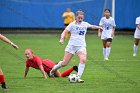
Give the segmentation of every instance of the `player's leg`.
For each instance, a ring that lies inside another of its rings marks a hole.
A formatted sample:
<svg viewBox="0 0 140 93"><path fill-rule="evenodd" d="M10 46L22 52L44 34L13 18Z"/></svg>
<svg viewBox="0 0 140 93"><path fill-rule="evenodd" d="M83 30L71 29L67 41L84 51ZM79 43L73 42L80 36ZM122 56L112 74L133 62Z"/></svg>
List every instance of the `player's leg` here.
<svg viewBox="0 0 140 93"><path fill-rule="evenodd" d="M7 89L5 81L4 75L1 68L0 69L0 81L2 89Z"/></svg>
<svg viewBox="0 0 140 93"><path fill-rule="evenodd" d="M61 74L59 70L56 70L54 74L55 77L61 77Z"/></svg>
<svg viewBox="0 0 140 93"><path fill-rule="evenodd" d="M78 67L77 66L73 66L73 67L68 69L61 73L61 77L65 77L70 75L71 72L75 70L77 73L78 71Z"/></svg>
<svg viewBox="0 0 140 93"><path fill-rule="evenodd" d="M64 56L63 61L61 61L53 67L51 71L50 72L50 76L53 76L54 75L54 71L58 70L58 69L67 65L73 56L73 54L66 51Z"/></svg>
<svg viewBox="0 0 140 93"><path fill-rule="evenodd" d="M108 58L110 54L111 48L110 49L111 46L112 38L108 38L106 42L107 42L106 45L106 58Z"/></svg>
<svg viewBox="0 0 140 93"><path fill-rule="evenodd" d="M87 57L86 48L84 48L80 49L77 53L77 54L79 58L80 63L79 61L79 63L77 76L79 77L78 80L78 82L83 83L84 81L85 80L81 80L81 78L85 68L86 58Z"/></svg>
<svg viewBox="0 0 140 93"><path fill-rule="evenodd" d="M139 41L140 40L135 38L134 42L133 51L133 56L136 56L137 51L139 42Z"/></svg>
<svg viewBox="0 0 140 93"><path fill-rule="evenodd" d="M107 44L106 40L103 39L102 41L103 45L103 51L104 61L107 57L106 56L106 42Z"/></svg>

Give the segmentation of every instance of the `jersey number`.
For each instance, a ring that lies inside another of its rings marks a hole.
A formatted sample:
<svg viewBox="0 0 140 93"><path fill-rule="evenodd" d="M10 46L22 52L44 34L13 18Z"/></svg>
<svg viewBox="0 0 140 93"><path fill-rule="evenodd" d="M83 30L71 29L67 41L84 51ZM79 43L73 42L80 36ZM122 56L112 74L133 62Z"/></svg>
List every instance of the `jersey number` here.
<svg viewBox="0 0 140 93"><path fill-rule="evenodd" d="M106 30L109 30L109 27L107 25Z"/></svg>
<svg viewBox="0 0 140 93"><path fill-rule="evenodd" d="M85 31L81 31L80 30L79 35L84 35Z"/></svg>

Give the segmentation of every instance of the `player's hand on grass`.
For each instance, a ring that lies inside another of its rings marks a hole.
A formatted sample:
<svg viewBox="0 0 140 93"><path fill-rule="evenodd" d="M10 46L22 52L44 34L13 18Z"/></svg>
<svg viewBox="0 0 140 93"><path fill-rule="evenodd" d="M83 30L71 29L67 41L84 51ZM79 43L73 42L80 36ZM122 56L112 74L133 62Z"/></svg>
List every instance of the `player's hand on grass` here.
<svg viewBox="0 0 140 93"><path fill-rule="evenodd" d="M19 48L16 44L12 43L11 44L15 49L19 49Z"/></svg>
<svg viewBox="0 0 140 93"><path fill-rule="evenodd" d="M24 78L25 79L26 79L25 75Z"/></svg>
<svg viewBox="0 0 140 93"><path fill-rule="evenodd" d="M59 42L60 44L64 44L64 38L61 38Z"/></svg>
<svg viewBox="0 0 140 93"><path fill-rule="evenodd" d="M47 79L47 77L43 77L46 79Z"/></svg>

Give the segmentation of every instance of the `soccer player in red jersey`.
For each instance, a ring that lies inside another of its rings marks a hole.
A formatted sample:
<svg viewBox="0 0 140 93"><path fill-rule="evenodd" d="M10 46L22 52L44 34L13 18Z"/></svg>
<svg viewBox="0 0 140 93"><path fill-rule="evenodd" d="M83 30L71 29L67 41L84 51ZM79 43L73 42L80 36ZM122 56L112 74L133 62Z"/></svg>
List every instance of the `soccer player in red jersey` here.
<svg viewBox="0 0 140 93"><path fill-rule="evenodd" d="M7 89L5 81L4 75L1 68L0 69L0 82L2 89L5 89L3 90ZM4 41L4 42L8 43L16 49L20 48L15 44L12 42L7 38L1 34L0 35L0 40Z"/></svg>
<svg viewBox="0 0 140 93"><path fill-rule="evenodd" d="M31 49L26 49L25 51L25 55L27 59L26 62L26 66L24 76L25 79L29 70L29 66L30 67L40 70L44 77L45 78L47 78L46 73L48 74L48 77L51 70L55 64L52 60L48 59L44 59L44 60L42 59L38 56L34 55L34 54ZM61 73L60 74L59 70L56 70L55 73L55 77L66 77L67 76L74 70L78 72L78 67L77 66L73 66L73 67Z"/></svg>

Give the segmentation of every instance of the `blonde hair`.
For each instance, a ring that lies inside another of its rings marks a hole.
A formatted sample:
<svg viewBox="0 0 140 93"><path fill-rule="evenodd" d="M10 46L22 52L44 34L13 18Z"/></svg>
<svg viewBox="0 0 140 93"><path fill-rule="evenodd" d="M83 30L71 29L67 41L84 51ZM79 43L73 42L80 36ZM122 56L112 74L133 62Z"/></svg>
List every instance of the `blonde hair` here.
<svg viewBox="0 0 140 93"><path fill-rule="evenodd" d="M76 12L76 16L78 16L80 13L80 15L84 15L84 13L81 9Z"/></svg>
<svg viewBox="0 0 140 93"><path fill-rule="evenodd" d="M30 49L25 49L25 51L28 51L32 53L33 54L34 54L32 50Z"/></svg>

